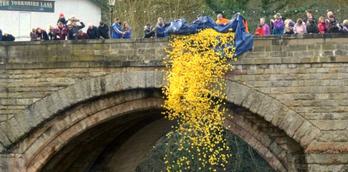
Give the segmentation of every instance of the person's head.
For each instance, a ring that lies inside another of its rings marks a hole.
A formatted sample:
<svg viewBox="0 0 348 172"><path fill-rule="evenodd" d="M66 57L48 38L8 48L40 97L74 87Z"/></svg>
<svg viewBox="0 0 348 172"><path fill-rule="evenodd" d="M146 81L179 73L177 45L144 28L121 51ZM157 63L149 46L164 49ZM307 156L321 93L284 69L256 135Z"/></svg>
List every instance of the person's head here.
<svg viewBox="0 0 348 172"><path fill-rule="evenodd" d="M65 25L61 22L58 22L57 25L59 28L63 28L64 26Z"/></svg>
<svg viewBox="0 0 348 172"><path fill-rule="evenodd" d="M34 28L33 27L32 32L36 32L36 29Z"/></svg>
<svg viewBox="0 0 348 172"><path fill-rule="evenodd" d="M264 25L265 23L265 18L260 18L260 25Z"/></svg>
<svg viewBox="0 0 348 172"><path fill-rule="evenodd" d="M164 23L164 19L162 17L158 17L157 22L157 24L163 24Z"/></svg>
<svg viewBox="0 0 348 172"><path fill-rule="evenodd" d="M291 19L287 19L284 21L285 27L293 27L292 24L293 26L293 21Z"/></svg>
<svg viewBox="0 0 348 172"><path fill-rule="evenodd" d="M59 18L65 18L64 14L62 13L60 13L59 16Z"/></svg>
<svg viewBox="0 0 348 172"><path fill-rule="evenodd" d="M80 20L74 16L72 16L69 20L73 22L76 22Z"/></svg>
<svg viewBox="0 0 348 172"><path fill-rule="evenodd" d="M324 16L320 16L318 20L320 23L324 23L325 21L325 17Z"/></svg>
<svg viewBox="0 0 348 172"><path fill-rule="evenodd" d="M42 31L42 29L38 27L37 30L36 28L37 33L41 33Z"/></svg>
<svg viewBox="0 0 348 172"><path fill-rule="evenodd" d="M144 27L144 30L151 30L151 25L150 24L146 24Z"/></svg>
<svg viewBox="0 0 348 172"><path fill-rule="evenodd" d="M330 18L335 18L335 16L333 12L334 11L328 11L327 14L327 18L332 19Z"/></svg>
<svg viewBox="0 0 348 172"><path fill-rule="evenodd" d="M300 18L297 19L297 24L300 25L304 24L303 23L303 20Z"/></svg>
<svg viewBox="0 0 348 172"><path fill-rule="evenodd" d="M118 18L114 18L113 22L114 20L114 23L120 23L120 19Z"/></svg>
<svg viewBox="0 0 348 172"><path fill-rule="evenodd" d="M88 26L89 29L91 29L95 26L93 24L89 23Z"/></svg>
<svg viewBox="0 0 348 172"><path fill-rule="evenodd" d="M223 16L220 12L218 15L217 13L217 18L218 20L223 18Z"/></svg>
<svg viewBox="0 0 348 172"><path fill-rule="evenodd" d="M276 13L274 16L274 19L277 20L281 20L282 18L282 17L280 13Z"/></svg>
<svg viewBox="0 0 348 172"><path fill-rule="evenodd" d="M123 23L123 27L126 29L129 29L129 25L128 22L124 21Z"/></svg>
<svg viewBox="0 0 348 172"><path fill-rule="evenodd" d="M312 19L313 18L313 14L312 10L306 10L306 15L308 19Z"/></svg>
<svg viewBox="0 0 348 172"><path fill-rule="evenodd" d="M99 24L100 26L104 26L105 23L101 21Z"/></svg>
<svg viewBox="0 0 348 172"><path fill-rule="evenodd" d="M348 26L348 19L345 19L343 22L343 26Z"/></svg>

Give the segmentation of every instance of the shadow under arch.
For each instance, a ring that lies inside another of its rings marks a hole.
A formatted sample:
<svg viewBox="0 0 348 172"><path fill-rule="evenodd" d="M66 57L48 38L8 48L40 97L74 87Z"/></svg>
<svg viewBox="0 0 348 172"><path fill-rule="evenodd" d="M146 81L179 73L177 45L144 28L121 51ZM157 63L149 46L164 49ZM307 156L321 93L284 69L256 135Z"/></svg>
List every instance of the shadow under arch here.
<svg viewBox="0 0 348 172"><path fill-rule="evenodd" d="M105 97L119 93L129 94L128 91L137 90L154 90L158 93L163 85L163 73L159 71L139 71L114 74L81 82L67 88L59 91L39 101L27 108L23 115L21 115L8 122L7 126L12 133L8 134L9 141L6 146L10 147L9 151L18 154L23 154L23 167L29 171L39 171L55 153L60 151L62 147L74 138L90 128L114 118L112 114L119 116L126 114L136 114L150 110L157 110L161 108L162 100L161 96L145 96L147 91L138 93L132 96L128 99L122 96L118 96L114 97L110 100ZM319 132L314 126L297 113L288 108L283 104L271 97L242 84L231 81L227 81L227 99L226 101L249 110L279 130L283 130L286 136L298 142L301 148L305 149L311 142ZM261 150L260 144L250 144L268 161L271 166L279 171L287 170L291 165L283 165L290 162L277 158L266 158L273 155ZM101 108L104 104L114 102L113 108ZM77 108L88 102L95 102L79 110ZM104 103L95 103L98 99L102 101L107 101ZM281 163L271 163L276 159ZM261 149L267 149L267 146ZM115 104L116 100L120 101ZM237 132L236 128L233 132Z"/></svg>

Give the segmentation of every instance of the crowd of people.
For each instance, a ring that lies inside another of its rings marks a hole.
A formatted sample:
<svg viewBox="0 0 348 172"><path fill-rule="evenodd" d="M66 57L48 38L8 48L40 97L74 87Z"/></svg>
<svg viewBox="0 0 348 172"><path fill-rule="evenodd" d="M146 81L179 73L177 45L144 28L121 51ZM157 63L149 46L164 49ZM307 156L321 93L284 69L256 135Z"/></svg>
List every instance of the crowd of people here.
<svg viewBox="0 0 348 172"><path fill-rule="evenodd" d="M337 33L348 33L348 18L341 23L336 19L335 15L332 11L328 11L326 18L322 16L319 17L318 20L314 17L313 13L310 9L306 11L306 16L304 19L298 18L295 23L292 19L283 19L280 13L275 14L273 19L270 20L268 25L265 18L260 18L259 23L254 33L255 35L260 36L281 35L304 34L314 34ZM144 27L144 38L150 38L155 37L160 38L168 36L164 32L169 23L164 23L163 18L159 17L155 28L148 24ZM221 25L226 25L232 21L226 18L221 14L217 14L216 24ZM247 21L242 21L245 27L245 31L249 32L248 24Z"/></svg>
<svg viewBox="0 0 348 172"><path fill-rule="evenodd" d="M72 40L95 39L110 39L110 35L114 39L120 39L122 38L127 39L131 38L131 29L127 22L121 23L119 19L115 19L113 24L111 28L111 34L109 27L106 23L102 22L99 23L99 27L89 23L88 28L86 33L81 29L85 28L85 24L81 21L75 17L72 17L67 20L64 15L65 14L60 14L59 18L57 22L56 26L50 26L49 33L43 29L39 28L34 28L30 34L31 41L44 40Z"/></svg>
<svg viewBox="0 0 348 172"><path fill-rule="evenodd" d="M337 19L335 15L332 11L328 11L326 17L320 16L317 20L314 16L312 10L306 10L306 18L298 18L295 22L291 19L283 19L280 13L275 14L273 19L271 19L270 24L265 23L265 18L260 18L259 24L255 31L255 35L262 36L276 35L280 35L287 34L285 35L298 34L314 34L337 33L348 33L348 21L347 19L340 23Z"/></svg>
<svg viewBox="0 0 348 172"><path fill-rule="evenodd" d="M132 36L132 30L127 21L121 22L120 18L115 18L110 28L105 22L100 22L98 27L90 23L86 33L81 29L85 28L85 24L75 17L73 17L66 19L63 13L61 13L55 26L50 26L49 31L47 31L41 28L33 28L30 34L31 41L48 40L71 40L94 39L130 39ZM307 10L305 18L298 18L295 22L291 19L284 19L280 13L275 14L268 24L265 18L260 18L259 23L254 33L255 35L260 36L281 35L304 34L314 34L337 33L348 33L348 18L341 23L337 20L334 12L330 11L327 12L326 17L320 16L317 20L314 16L312 10ZM164 21L163 17L159 17L155 26L154 27L149 24L144 25L144 38L162 38L168 36L166 29L170 24L170 23ZM221 25L226 25L232 21L226 18L221 14L217 14L216 24ZM0 29L0 41L14 41L16 37L7 33L3 34ZM245 27L245 31L249 33L247 21L242 21Z"/></svg>

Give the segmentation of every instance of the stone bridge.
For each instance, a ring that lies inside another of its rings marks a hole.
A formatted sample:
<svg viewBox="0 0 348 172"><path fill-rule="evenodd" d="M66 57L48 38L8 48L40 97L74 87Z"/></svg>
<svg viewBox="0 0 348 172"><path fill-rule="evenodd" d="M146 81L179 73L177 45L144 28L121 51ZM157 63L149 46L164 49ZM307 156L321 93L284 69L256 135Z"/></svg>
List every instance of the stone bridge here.
<svg viewBox="0 0 348 172"><path fill-rule="evenodd" d="M55 42L32 42L0 43L0 171L8 172L67 171L75 172L84 171L134 171L135 166L140 162L160 137L169 130L170 123L161 117L163 98L160 90L164 84L164 68L162 59L167 55L164 50L168 45L168 40L155 40L142 40ZM323 36L271 38L256 39L254 46L254 50L242 56L238 62L234 63L234 69L226 77L227 111L226 129L241 138L257 151L276 171L348 172L348 36Z"/></svg>

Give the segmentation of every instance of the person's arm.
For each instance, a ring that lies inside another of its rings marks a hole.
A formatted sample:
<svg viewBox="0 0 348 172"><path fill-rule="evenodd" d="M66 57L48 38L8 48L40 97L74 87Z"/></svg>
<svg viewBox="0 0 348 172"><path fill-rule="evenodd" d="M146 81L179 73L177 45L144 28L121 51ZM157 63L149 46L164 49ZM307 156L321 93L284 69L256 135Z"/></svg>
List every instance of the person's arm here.
<svg viewBox="0 0 348 172"><path fill-rule="evenodd" d="M80 22L80 26L77 28L81 29L85 27L85 24L82 22Z"/></svg>
<svg viewBox="0 0 348 172"><path fill-rule="evenodd" d="M116 24L112 26L113 30L117 33L122 34L124 33L122 31L118 29L117 25Z"/></svg>

